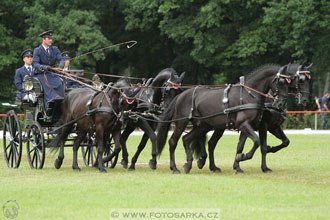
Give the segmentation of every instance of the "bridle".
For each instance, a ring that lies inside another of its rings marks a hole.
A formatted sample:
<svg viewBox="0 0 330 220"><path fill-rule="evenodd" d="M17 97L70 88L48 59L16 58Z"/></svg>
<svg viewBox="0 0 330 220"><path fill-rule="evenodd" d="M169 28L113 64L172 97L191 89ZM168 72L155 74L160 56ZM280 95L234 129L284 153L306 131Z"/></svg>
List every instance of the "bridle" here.
<svg viewBox="0 0 330 220"><path fill-rule="evenodd" d="M300 71L298 70L295 75L294 78L294 88L297 92L295 96L298 101L298 104L301 104L302 95L303 93L309 95L310 93L310 91L306 91L302 90L302 86L306 80L306 79L311 80L310 71Z"/></svg>
<svg viewBox="0 0 330 220"><path fill-rule="evenodd" d="M272 105L274 106L278 103L280 102L282 103L286 103L288 95L287 91L282 93L282 89L280 89L281 85L285 85L286 84L290 85L291 83L291 76L285 75L278 73L277 73L276 77L272 80L271 85L270 87L273 94L272 94L274 98ZM275 88L273 88L273 84L275 84Z"/></svg>
<svg viewBox="0 0 330 220"><path fill-rule="evenodd" d="M160 104L161 108L165 108L168 106L165 106L165 100L166 94L170 94L168 93L173 89L174 91L181 92L183 90L181 86L181 83L178 83L172 82L170 79L166 81L162 86L163 87L162 92L161 102Z"/></svg>

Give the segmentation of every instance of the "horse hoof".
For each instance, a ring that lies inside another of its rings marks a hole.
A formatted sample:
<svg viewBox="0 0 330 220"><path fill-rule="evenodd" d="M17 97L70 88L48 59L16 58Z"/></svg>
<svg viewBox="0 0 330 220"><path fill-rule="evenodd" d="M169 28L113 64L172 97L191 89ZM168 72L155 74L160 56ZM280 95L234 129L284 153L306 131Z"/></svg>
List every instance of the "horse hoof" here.
<svg viewBox="0 0 330 220"><path fill-rule="evenodd" d="M56 159L54 165L56 169L60 169L61 166L63 161L58 159Z"/></svg>
<svg viewBox="0 0 330 220"><path fill-rule="evenodd" d="M99 168L99 171L102 173L107 173L107 171L103 168Z"/></svg>
<svg viewBox="0 0 330 220"><path fill-rule="evenodd" d="M236 173L237 175L244 174L244 171L242 170L236 170Z"/></svg>
<svg viewBox="0 0 330 220"><path fill-rule="evenodd" d="M154 161L150 160L149 163L149 167L154 170L157 168L156 163Z"/></svg>
<svg viewBox="0 0 330 220"><path fill-rule="evenodd" d="M130 166L128 169L128 171L135 171L135 167L134 166Z"/></svg>
<svg viewBox="0 0 330 220"><path fill-rule="evenodd" d="M173 174L180 174L180 171L176 169L177 170L173 170Z"/></svg>
<svg viewBox="0 0 330 220"><path fill-rule="evenodd" d="M123 167L123 168L127 169L128 165L128 162L124 160L123 161L122 159L121 164Z"/></svg>
<svg viewBox="0 0 330 220"><path fill-rule="evenodd" d="M221 169L217 167L214 168L210 170L214 171L212 172L215 173L221 173Z"/></svg>
<svg viewBox="0 0 330 220"><path fill-rule="evenodd" d="M186 174L188 174L190 172L191 168L191 165L190 167L188 163L185 163L183 167Z"/></svg>
<svg viewBox="0 0 330 220"><path fill-rule="evenodd" d="M78 172L82 170L78 167L73 167L74 172L75 171L79 171Z"/></svg>
<svg viewBox="0 0 330 220"><path fill-rule="evenodd" d="M272 173L272 170L268 168L266 169L261 170L265 173Z"/></svg>
<svg viewBox="0 0 330 220"><path fill-rule="evenodd" d="M205 164L205 160L200 159L197 161L197 165L199 169L202 169L203 168Z"/></svg>

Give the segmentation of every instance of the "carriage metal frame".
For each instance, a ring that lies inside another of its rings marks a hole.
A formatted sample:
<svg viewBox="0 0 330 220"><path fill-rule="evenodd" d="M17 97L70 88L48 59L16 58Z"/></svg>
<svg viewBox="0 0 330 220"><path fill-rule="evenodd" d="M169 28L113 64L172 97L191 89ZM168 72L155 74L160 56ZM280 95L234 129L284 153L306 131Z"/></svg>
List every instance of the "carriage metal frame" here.
<svg viewBox="0 0 330 220"><path fill-rule="evenodd" d="M51 142L55 136L56 125L61 116L60 112L60 108L62 100L55 100L49 103L47 109L44 100L44 95L42 86L38 78L33 77L33 84L34 92L37 98L36 102L16 100L16 103L22 106L24 110L24 126L22 130L21 123L18 116L14 110L9 110L5 118L3 132L3 142L4 154L7 165L10 168L19 168L22 156L23 148L23 143L26 143L27 155L29 164L32 169L42 169L44 165L46 153L47 144ZM80 146L84 163L88 167L93 166L96 159L97 153L96 147L95 134L91 132L87 136L86 138ZM65 143L69 142L73 143L76 135L76 129L74 129ZM105 152L105 156L112 152L112 148L113 143L110 142L111 138L110 138ZM74 144L65 144L64 147L72 147ZM111 161L105 164L107 167Z"/></svg>

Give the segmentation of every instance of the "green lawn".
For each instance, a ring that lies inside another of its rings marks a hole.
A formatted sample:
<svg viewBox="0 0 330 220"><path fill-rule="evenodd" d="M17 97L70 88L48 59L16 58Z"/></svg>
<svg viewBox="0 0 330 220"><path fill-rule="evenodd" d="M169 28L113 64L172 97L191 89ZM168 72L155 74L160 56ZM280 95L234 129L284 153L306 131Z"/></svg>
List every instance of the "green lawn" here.
<svg viewBox="0 0 330 220"><path fill-rule="evenodd" d="M99 173L95 168L89 168L84 166L79 152L81 172L76 172L71 169L72 157L71 148L66 148L66 157L60 170L56 170L53 165L56 156L47 154L45 165L42 170L31 170L27 162L25 148L23 148L23 158L19 169L9 169L5 163L2 146L0 152L0 207L9 200L16 200L20 207L17 219L110 219L109 209L124 208L216 208L220 210L222 219L330 219L330 136L314 135L289 135L291 142L289 147L277 153L268 155L268 165L274 172L270 174L262 173L260 167L260 154L258 150L252 161L241 162L241 168L245 171L245 175L236 175L232 168L238 136L224 136L216 148L216 164L222 169L222 173L214 174L209 171L208 162L202 171L198 169L195 162L190 174L173 175L169 169L169 162L168 147L166 147L159 161L157 170L150 170L147 164L150 158L150 142L142 154L134 172L128 172L119 165L113 170L108 169L108 173L104 174ZM183 172L182 168L185 156L181 142L177 148L176 156L178 168ZM133 155L140 138L131 136L128 145L130 156ZM271 136L268 141L272 145L280 143ZM251 142L247 142L245 153L251 146ZM6 219L0 211L0 220Z"/></svg>

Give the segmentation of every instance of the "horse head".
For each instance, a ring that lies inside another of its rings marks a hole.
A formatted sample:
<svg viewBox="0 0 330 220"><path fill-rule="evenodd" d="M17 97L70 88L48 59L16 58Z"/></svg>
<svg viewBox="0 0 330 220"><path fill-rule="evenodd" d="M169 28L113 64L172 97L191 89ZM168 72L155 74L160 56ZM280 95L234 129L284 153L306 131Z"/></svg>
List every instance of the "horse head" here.
<svg viewBox="0 0 330 220"><path fill-rule="evenodd" d="M169 104L173 99L174 97L183 91L181 87L180 87L183 80L185 76L185 72L184 72L179 76L175 74L172 72L169 79L164 83L163 87L165 87L162 91L163 94L162 94L164 105L165 107L169 105Z"/></svg>
<svg viewBox="0 0 330 220"><path fill-rule="evenodd" d="M310 102L310 85L311 81L310 70L312 66L312 64L311 64L307 66L305 62L301 64L296 68L292 70L295 71L292 84L293 90L295 90L296 95L295 96L295 100L297 104L301 104L305 106Z"/></svg>
<svg viewBox="0 0 330 220"><path fill-rule="evenodd" d="M135 96L139 93L140 89L141 88L133 88L130 82L126 79L122 79L112 85L110 90L109 91L110 97L117 100L117 101L112 102L112 106L115 103L117 103L117 109L120 111L126 111L131 109L136 106L136 104L135 100L136 100Z"/></svg>
<svg viewBox="0 0 330 220"><path fill-rule="evenodd" d="M286 107L288 94L289 88L290 83L291 85L291 78L289 74L288 76L288 68L289 70L291 64L289 64L280 68L280 69L276 76L272 81L270 85L270 89L274 97L274 100L272 104L273 107L283 110Z"/></svg>

